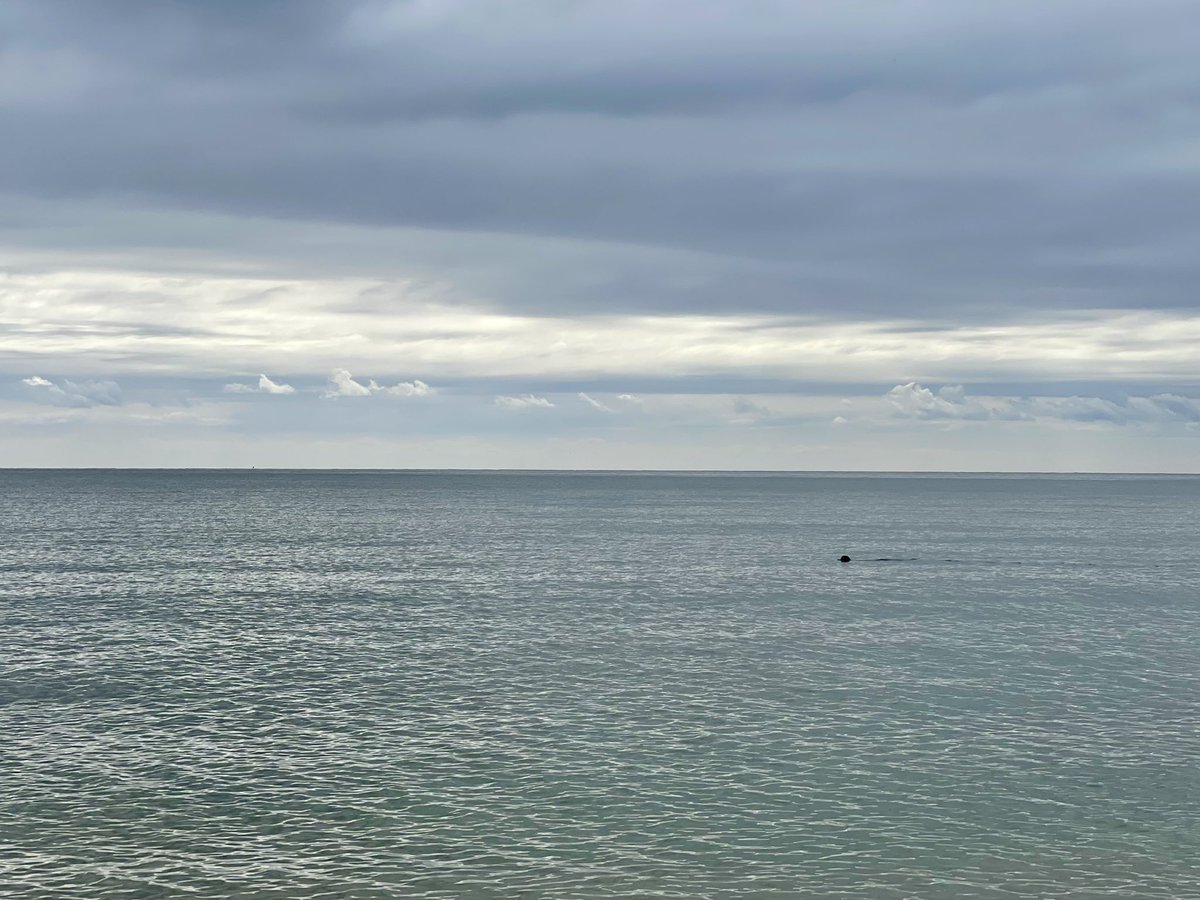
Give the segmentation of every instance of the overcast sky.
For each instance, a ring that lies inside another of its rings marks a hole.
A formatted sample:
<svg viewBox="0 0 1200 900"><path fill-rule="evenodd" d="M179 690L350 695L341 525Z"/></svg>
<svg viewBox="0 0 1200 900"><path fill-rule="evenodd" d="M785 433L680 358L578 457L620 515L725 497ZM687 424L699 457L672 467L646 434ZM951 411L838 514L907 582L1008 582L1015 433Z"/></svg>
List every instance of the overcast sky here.
<svg viewBox="0 0 1200 900"><path fill-rule="evenodd" d="M0 465L879 469L1200 471L1200 6L1192 0L472 0L6 0L0 21Z"/></svg>

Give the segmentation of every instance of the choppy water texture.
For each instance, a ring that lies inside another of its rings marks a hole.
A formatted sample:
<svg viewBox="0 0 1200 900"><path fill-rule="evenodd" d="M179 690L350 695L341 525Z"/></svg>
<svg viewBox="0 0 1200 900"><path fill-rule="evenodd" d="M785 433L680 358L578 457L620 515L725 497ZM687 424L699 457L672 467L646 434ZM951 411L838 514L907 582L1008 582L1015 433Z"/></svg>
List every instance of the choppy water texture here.
<svg viewBox="0 0 1200 900"><path fill-rule="evenodd" d="M1136 477L886 477L359 473L136 473L0 472L0 893L7 897L513 897L1200 898L1200 566L1197 562L1200 479Z"/></svg>

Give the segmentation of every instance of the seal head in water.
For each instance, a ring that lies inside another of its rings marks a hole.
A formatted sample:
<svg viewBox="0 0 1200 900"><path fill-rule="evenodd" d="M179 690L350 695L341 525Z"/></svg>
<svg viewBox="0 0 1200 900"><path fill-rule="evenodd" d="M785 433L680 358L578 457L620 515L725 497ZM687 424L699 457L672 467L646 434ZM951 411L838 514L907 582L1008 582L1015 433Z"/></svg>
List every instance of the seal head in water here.
<svg viewBox="0 0 1200 900"><path fill-rule="evenodd" d="M847 555L842 555L838 560L843 563L850 562L852 558Z"/></svg>

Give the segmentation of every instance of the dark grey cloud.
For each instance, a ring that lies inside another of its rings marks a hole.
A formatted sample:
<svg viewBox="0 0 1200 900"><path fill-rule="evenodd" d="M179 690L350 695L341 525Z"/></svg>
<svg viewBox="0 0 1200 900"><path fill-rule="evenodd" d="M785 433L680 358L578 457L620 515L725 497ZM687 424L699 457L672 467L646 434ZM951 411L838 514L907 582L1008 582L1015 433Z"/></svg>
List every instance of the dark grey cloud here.
<svg viewBox="0 0 1200 900"><path fill-rule="evenodd" d="M104 230L79 228L77 221L104 214L124 249L155 265L154 247L212 259L255 256L263 266L449 281L472 299L527 311L763 311L955 321L1075 308L1195 309L1200 264L1191 248L1200 226L1200 170L1193 151L1200 134L1199 10L1184 0L979 4L952 2L531 2L518 3L117 0L107 3L13 1L0 9L0 190L26 213L0 222L0 240L86 254L105 245ZM251 222L260 246L249 249L243 235L195 225L204 216ZM377 233L360 245L330 237L340 227ZM29 210L61 223L30 234Z"/></svg>
<svg viewBox="0 0 1200 900"><path fill-rule="evenodd" d="M831 102L862 92L913 93L960 101L1046 87L1103 85L1143 74L1148 63L1171 75L1161 56L1189 53L1196 25L1192 7L1184 0L1035 3L1027 0L989 7L940 1L922 3L874 0L854 4L818 3L800 5L782 0L659 2L526 0L518 4L414 0L255 0L117 0L101 5L82 0L27 1L11 4L4 17L18 32L11 43L80 50L84 56L215 84L234 82L253 99L286 94L292 108L323 111L336 117L492 116L547 111L636 114ZM246 75L265 77L265 83L246 84ZM280 91L285 78L299 82Z"/></svg>

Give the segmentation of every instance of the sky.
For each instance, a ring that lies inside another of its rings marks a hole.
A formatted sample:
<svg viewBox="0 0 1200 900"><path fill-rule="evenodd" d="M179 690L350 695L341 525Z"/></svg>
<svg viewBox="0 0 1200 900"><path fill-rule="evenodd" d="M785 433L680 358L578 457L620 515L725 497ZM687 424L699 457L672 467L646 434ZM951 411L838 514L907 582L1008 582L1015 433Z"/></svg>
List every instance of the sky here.
<svg viewBox="0 0 1200 900"><path fill-rule="evenodd" d="M0 466L713 469L1200 472L1200 7L1192 0L722 0L6 0L0 17Z"/></svg>

